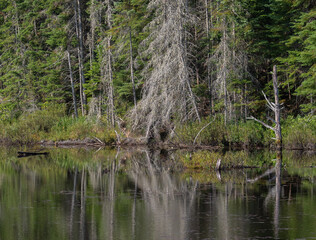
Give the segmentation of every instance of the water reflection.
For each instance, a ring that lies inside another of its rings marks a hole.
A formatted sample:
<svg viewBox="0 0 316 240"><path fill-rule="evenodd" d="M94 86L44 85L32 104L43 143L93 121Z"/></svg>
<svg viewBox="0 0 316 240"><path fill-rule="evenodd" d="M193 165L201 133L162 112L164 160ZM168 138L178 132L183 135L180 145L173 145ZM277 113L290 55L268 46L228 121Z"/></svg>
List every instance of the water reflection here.
<svg viewBox="0 0 316 240"><path fill-rule="evenodd" d="M128 174L129 177L138 189L144 202L144 207L146 210L147 214L151 216L149 219L151 226L147 226L152 229L153 235L150 237L160 236L169 239L186 239L190 221L188 221L191 217L193 209L192 207L196 199L197 182L191 181L183 181L172 172L169 167L163 166L158 153L146 151L144 153L145 157L141 161L137 158L132 158L132 162L133 166Z"/></svg>
<svg viewBox="0 0 316 240"><path fill-rule="evenodd" d="M276 174L275 181L275 193L274 220L274 235L277 240L279 237L279 227L280 209L281 190L281 178L282 160L282 151L278 151L277 154L276 164L275 169L275 176Z"/></svg>
<svg viewBox="0 0 316 240"><path fill-rule="evenodd" d="M286 170L281 170L282 160L277 160L275 165L269 169L242 170L225 172L220 172L220 179L216 176L216 172L209 171L203 174L214 175L213 182L200 182L195 174L183 173L176 154L159 151L144 150L139 152L113 151L52 150L49 157L40 156L22 159L17 159L14 153L3 151L0 167L0 239L250 239L264 238L281 239L306 238L316 236L316 203L313 199L316 173L314 168L290 168L300 159L296 158L285 156ZM309 159L308 165L316 163Z"/></svg>

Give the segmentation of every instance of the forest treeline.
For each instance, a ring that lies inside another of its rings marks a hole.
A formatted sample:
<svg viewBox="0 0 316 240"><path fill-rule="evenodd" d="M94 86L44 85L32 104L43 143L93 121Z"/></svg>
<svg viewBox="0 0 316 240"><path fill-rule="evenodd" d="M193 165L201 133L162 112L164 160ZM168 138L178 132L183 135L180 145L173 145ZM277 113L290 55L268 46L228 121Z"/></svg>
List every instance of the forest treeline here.
<svg viewBox="0 0 316 240"><path fill-rule="evenodd" d="M2 124L11 126L2 135L9 136L16 121L22 121L39 110L43 111L54 120L48 124L50 130L42 127L41 131L50 131L52 126L62 128L65 115L78 119L89 118L100 119L109 126L117 127L128 136L127 130L136 131L148 137L159 135L161 139L166 134L180 135L176 132L186 124L189 130L194 121L200 130L212 118L225 126L242 123L251 115L266 120L271 114L267 109L262 90L268 97L273 98L272 75L272 65L278 65L278 75L280 98L283 105L282 118L292 122L298 117L302 123L312 122L315 129L316 65L316 9L314 0L36 0L0 0L0 116ZM16 133L21 133L21 129L15 128ZM56 114L56 108L63 112Z"/></svg>

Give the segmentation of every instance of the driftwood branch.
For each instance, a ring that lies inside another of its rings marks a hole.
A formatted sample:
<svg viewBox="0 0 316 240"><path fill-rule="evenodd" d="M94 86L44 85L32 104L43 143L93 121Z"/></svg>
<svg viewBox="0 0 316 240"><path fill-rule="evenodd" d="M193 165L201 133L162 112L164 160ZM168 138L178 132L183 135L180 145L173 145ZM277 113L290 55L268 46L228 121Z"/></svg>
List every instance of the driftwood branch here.
<svg viewBox="0 0 316 240"><path fill-rule="evenodd" d="M100 143L100 144L105 145L105 143L98 138L96 137L92 137Z"/></svg>

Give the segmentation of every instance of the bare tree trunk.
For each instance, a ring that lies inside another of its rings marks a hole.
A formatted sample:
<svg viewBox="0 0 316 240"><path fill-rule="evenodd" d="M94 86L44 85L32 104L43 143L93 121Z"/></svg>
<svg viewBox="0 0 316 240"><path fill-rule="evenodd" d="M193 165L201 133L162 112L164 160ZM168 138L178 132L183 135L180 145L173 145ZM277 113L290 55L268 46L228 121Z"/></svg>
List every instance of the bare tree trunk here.
<svg viewBox="0 0 316 240"><path fill-rule="evenodd" d="M244 120L246 121L248 115L247 108L247 103L248 105L247 98L247 84L245 84L244 91L244 106L245 104L244 109Z"/></svg>
<svg viewBox="0 0 316 240"><path fill-rule="evenodd" d="M114 101L113 84L113 80L112 63L112 59L111 57L112 55L110 47L111 47L111 38L108 38L108 63L109 81L109 92L108 90L109 97L108 95L109 101L109 111L111 124L114 126L115 124L114 105Z"/></svg>
<svg viewBox="0 0 316 240"><path fill-rule="evenodd" d="M131 26L129 29L129 33L130 49L130 71L132 84L133 92L134 105L136 109L137 103L136 95L135 84L134 78L133 63L133 50L132 41Z"/></svg>
<svg viewBox="0 0 316 240"><path fill-rule="evenodd" d="M83 38L82 19L80 1L81 0L75 0L75 7L76 5L75 12L76 23L78 42L79 40L78 55L79 66L80 86L80 97L81 105L82 115L85 115L85 107L87 103L85 94L84 89L85 80L84 73L84 61Z"/></svg>
<svg viewBox="0 0 316 240"><path fill-rule="evenodd" d="M212 40L208 40L208 46L207 53L208 51L207 58L207 79L209 95L210 112L210 116L212 114L213 110L213 106L212 87L212 80L210 62L211 41ZM206 30L207 40L209 37L210 30L209 21L209 13L208 9L209 5L208 0L205 0L205 16Z"/></svg>
<svg viewBox="0 0 316 240"><path fill-rule="evenodd" d="M90 10L91 8L90 17L90 21L91 35L89 40L90 40L89 46L90 60L90 70L92 70L92 65L94 58L95 39L95 32L97 25L97 21L96 7L95 0L92 0Z"/></svg>
<svg viewBox="0 0 316 240"><path fill-rule="evenodd" d="M108 71L109 81L108 97L109 101L109 109L108 107L110 117L110 121L113 126L115 125L115 121L114 104L114 98L113 81L112 62L111 42L112 37L108 35L107 40L107 53L108 57L107 62ZM109 29L112 29L112 15L111 0L107 0L107 22Z"/></svg>
<svg viewBox="0 0 316 240"><path fill-rule="evenodd" d="M275 100L275 125L276 123L275 130L277 148L282 150L282 138L280 120L280 113L281 107L280 109L279 95L277 79L277 68L275 64L273 67L273 84Z"/></svg>
<svg viewBox="0 0 316 240"><path fill-rule="evenodd" d="M66 53L67 52L68 63L69 67L69 75L71 83L72 94L73 102L75 117L78 118L78 115L77 106L75 92L74 84L73 75L71 64L71 60L69 51L67 49Z"/></svg>
<svg viewBox="0 0 316 240"><path fill-rule="evenodd" d="M269 117L267 118L274 122L275 126L276 127L271 127L271 126L257 119L252 116L246 119L249 119L254 120L260 123L264 126L274 131L276 137L275 137L277 149L279 151L283 150L282 149L282 136L281 131L280 116L281 106L280 108L279 96L277 78L277 68L275 64L273 67L273 84L275 100L275 103L269 101L269 100L263 91L263 94L267 102L267 106L273 111L275 115L275 119L269 118Z"/></svg>
<svg viewBox="0 0 316 240"><path fill-rule="evenodd" d="M187 39L185 26L183 25L183 21L179 21L181 22L181 30L183 31L182 35L181 33L179 34L180 38L180 44L184 44L184 56L182 56L183 64L184 62L185 69L189 69L187 60L188 58ZM187 73L186 80L190 96L191 96L193 105L198 121L201 122L200 116L199 114L197 105L195 97L192 91L192 90L188 74ZM185 13L188 13L188 0L185 0ZM182 39L183 39L183 43L182 43Z"/></svg>
<svg viewBox="0 0 316 240"><path fill-rule="evenodd" d="M224 105L225 111L224 109L224 114L225 126L227 123L227 110L228 106L227 95L227 79L226 73L227 69L227 44L226 39L227 41L226 30L226 25L224 20L224 31L223 35L224 41L223 39L224 47L223 51L224 56L223 63L223 73L224 91Z"/></svg>

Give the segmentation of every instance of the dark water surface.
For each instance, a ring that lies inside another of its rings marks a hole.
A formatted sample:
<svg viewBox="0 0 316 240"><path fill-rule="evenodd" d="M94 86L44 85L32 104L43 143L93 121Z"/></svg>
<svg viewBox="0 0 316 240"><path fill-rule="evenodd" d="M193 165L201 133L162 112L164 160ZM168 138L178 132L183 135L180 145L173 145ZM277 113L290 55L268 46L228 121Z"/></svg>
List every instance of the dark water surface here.
<svg viewBox="0 0 316 240"><path fill-rule="evenodd" d="M153 239L316 239L316 168L310 167L316 164L315 155L301 155L293 153L286 154L283 161L285 167L279 172L273 166L269 167L261 163L270 162L274 154L258 153L249 154L250 158L257 158L263 167L253 170L242 170L216 173L212 171L192 172L183 169L178 159L182 153L167 154L166 152L153 153L148 151L131 152L114 150L52 149L48 156L35 156L24 158L16 158L16 149L0 149L0 240L21 239L31 239Z"/></svg>

